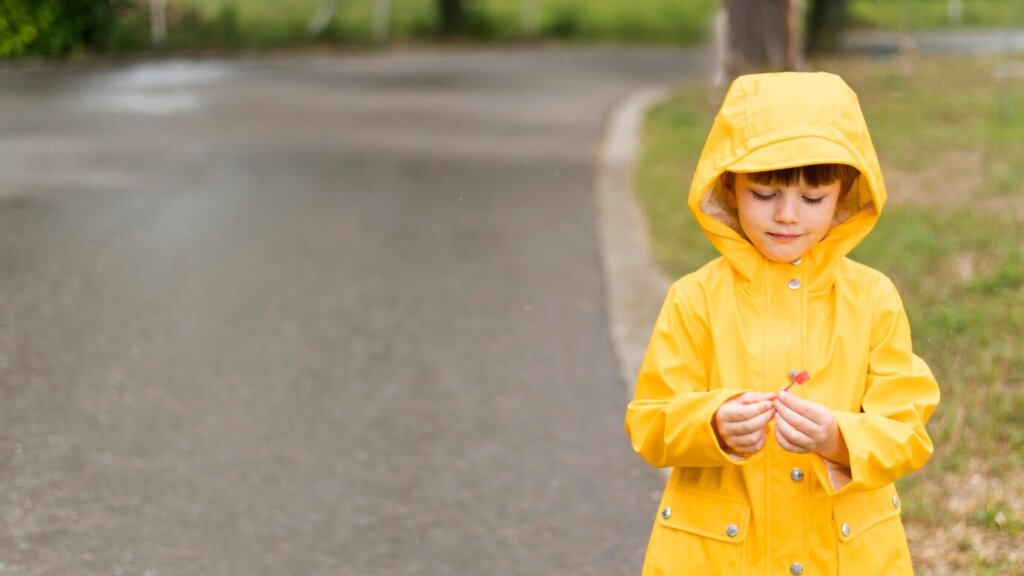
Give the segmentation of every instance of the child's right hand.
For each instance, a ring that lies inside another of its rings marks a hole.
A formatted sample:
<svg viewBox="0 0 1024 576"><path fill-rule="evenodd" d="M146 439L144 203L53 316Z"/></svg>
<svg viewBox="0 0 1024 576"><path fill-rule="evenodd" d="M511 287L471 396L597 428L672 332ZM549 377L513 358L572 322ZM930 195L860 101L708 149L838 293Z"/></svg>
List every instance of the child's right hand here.
<svg viewBox="0 0 1024 576"><path fill-rule="evenodd" d="M762 449L766 440L766 427L776 413L773 402L776 398L775 393L766 393L746 392L723 403L716 412L713 418L713 425L721 447L726 452L744 458Z"/></svg>

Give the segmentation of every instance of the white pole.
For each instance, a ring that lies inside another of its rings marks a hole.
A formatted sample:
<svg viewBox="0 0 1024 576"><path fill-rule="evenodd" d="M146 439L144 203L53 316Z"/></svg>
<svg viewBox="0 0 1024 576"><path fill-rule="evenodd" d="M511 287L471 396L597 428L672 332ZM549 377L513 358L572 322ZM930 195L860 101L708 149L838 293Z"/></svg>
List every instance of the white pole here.
<svg viewBox="0 0 1024 576"><path fill-rule="evenodd" d="M1002 69L999 75L1000 86L998 115L1002 119L1009 120L1013 118L1015 108L1014 83L1020 71L1011 62L1014 52L1014 45L1012 34L1017 18L1018 0L1009 0L1006 24L1004 31L1004 42L1002 58Z"/></svg>
<svg viewBox="0 0 1024 576"><path fill-rule="evenodd" d="M390 0L374 0L373 11L373 37L376 42L383 42L387 41L390 35Z"/></svg>
<svg viewBox="0 0 1024 576"><path fill-rule="evenodd" d="M947 0L947 15L950 22L957 26L962 25L963 9L962 0Z"/></svg>
<svg viewBox="0 0 1024 576"><path fill-rule="evenodd" d="M307 35L312 38L315 38L322 34L327 27L334 16L338 6L338 0L324 0L308 23L307 28Z"/></svg>
<svg viewBox="0 0 1024 576"><path fill-rule="evenodd" d="M536 35L539 28L539 0L522 0L521 6L522 18L522 27L524 36L531 37Z"/></svg>
<svg viewBox="0 0 1024 576"><path fill-rule="evenodd" d="M153 46L161 46L165 42L167 33L166 16L166 0L150 0L151 16L151 38Z"/></svg>

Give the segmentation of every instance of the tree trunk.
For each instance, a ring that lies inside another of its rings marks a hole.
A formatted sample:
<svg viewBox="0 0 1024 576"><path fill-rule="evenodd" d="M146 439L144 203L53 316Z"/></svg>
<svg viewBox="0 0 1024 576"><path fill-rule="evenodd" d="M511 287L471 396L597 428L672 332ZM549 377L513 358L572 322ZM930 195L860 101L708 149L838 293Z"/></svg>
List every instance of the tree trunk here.
<svg viewBox="0 0 1024 576"><path fill-rule="evenodd" d="M810 53L825 53L834 52L839 49L841 35L845 26L846 18L846 0L811 0L811 6L809 11L807 28L808 32L808 49Z"/></svg>
<svg viewBox="0 0 1024 576"><path fill-rule="evenodd" d="M437 4L439 12L440 28L441 35L447 37L458 36L463 34L465 30L465 10L463 4L463 0L438 0Z"/></svg>
<svg viewBox="0 0 1024 576"><path fill-rule="evenodd" d="M802 12L803 0L723 0L725 24L721 29L726 37L719 44L722 48L721 66L723 79L728 81L743 74L767 71L792 70L800 67L802 51L802 18L796 17Z"/></svg>

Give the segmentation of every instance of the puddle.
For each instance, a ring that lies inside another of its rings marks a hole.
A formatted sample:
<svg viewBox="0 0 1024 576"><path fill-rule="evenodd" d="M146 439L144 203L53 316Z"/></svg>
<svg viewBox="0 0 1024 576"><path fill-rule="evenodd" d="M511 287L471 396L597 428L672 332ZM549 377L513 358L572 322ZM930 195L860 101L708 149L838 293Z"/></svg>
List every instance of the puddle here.
<svg viewBox="0 0 1024 576"><path fill-rule="evenodd" d="M197 94L186 92L156 93L150 92L126 92L112 95L103 99L103 106L112 111L142 114L161 115L192 112L200 107L200 99Z"/></svg>
<svg viewBox="0 0 1024 576"><path fill-rule="evenodd" d="M186 114L198 110L203 104L202 92L204 88L221 82L229 76L229 68L223 64L209 63L177 62L173 63L155 63L142 64L98 75L84 86L81 94L76 98L80 107L92 112L103 112L154 115Z"/></svg>

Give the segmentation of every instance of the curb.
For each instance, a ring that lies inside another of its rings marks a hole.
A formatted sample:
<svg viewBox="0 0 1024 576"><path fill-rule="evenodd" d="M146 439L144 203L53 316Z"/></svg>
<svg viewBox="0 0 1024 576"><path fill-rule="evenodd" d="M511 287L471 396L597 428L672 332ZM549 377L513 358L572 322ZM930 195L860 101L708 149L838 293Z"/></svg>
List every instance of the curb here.
<svg viewBox="0 0 1024 576"><path fill-rule="evenodd" d="M633 395L635 382L655 322L671 282L653 262L647 222L636 199L633 187L636 160L640 147L640 134L647 111L667 97L669 92L666 86L655 86L636 91L619 102L611 113L600 149L596 182L598 230L606 291L606 300L610 331L622 378L630 399Z"/></svg>

